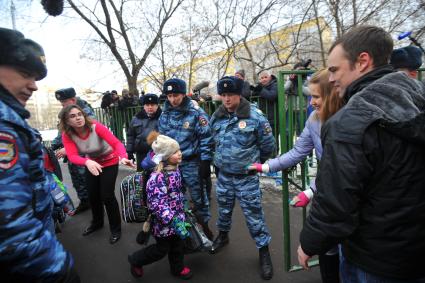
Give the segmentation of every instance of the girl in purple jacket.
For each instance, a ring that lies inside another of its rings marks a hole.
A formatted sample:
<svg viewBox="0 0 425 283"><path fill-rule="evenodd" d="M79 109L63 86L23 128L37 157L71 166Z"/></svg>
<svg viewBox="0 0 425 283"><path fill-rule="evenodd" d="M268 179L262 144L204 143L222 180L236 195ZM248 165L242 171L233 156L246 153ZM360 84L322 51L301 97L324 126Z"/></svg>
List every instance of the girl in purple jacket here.
<svg viewBox="0 0 425 283"><path fill-rule="evenodd" d="M152 263L161 259L168 254L171 272L173 275L184 279L190 279L193 275L189 268L184 266L184 239L189 236L185 220L184 203L184 197L182 191L182 179L181 174L178 168L178 164L182 161L182 155L178 142L167 136L159 135L151 145L156 157L161 160L154 171L150 176L146 187L148 207L152 215L151 230L157 242L134 253L128 257L131 267L131 272L134 277L143 277L143 266Z"/></svg>

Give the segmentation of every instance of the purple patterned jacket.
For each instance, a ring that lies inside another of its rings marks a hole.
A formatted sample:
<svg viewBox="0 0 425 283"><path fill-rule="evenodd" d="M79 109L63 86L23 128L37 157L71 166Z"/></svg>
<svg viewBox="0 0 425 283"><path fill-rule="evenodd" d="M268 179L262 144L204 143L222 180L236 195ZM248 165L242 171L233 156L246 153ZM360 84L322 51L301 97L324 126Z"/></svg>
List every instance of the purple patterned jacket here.
<svg viewBox="0 0 425 283"><path fill-rule="evenodd" d="M174 171L168 171L168 189L165 178L164 173L153 172L150 177L147 184L147 193L148 207L153 214L152 223L153 235L156 237L166 237L176 234L171 224L173 217L177 216L181 221L185 221L184 204L184 196L182 192L182 180L180 171L178 169Z"/></svg>

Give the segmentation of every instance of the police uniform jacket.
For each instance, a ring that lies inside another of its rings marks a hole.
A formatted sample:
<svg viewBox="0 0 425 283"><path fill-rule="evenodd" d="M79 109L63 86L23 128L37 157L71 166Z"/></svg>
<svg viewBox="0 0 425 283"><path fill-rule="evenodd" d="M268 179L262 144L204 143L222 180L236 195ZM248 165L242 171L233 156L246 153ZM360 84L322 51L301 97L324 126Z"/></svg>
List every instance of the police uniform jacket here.
<svg viewBox="0 0 425 283"><path fill-rule="evenodd" d="M182 152L183 160L192 160L198 158L202 160L212 160L212 139L208 116L203 109L196 105L195 106L189 97L185 96L180 106L176 107L172 107L168 101L165 102L164 108L159 120L159 132L176 140L179 144Z"/></svg>
<svg viewBox="0 0 425 283"><path fill-rule="evenodd" d="M425 277L425 270L419 260L425 253L425 112L425 89L421 83L400 72L393 73L391 67L383 66L372 71L351 84L347 89L344 97L348 100L348 104L322 125L322 136L323 153L316 181L317 190L309 215L300 236L301 245L305 253L310 255L324 253L337 243L342 243L342 251L345 258L351 263L372 274L407 282L412 279Z"/></svg>
<svg viewBox="0 0 425 283"><path fill-rule="evenodd" d="M37 132L28 125L25 119L29 118L29 112L6 90L0 86L0 232L0 281L5 282L55 282L63 276L72 264L72 259L48 228L47 223L51 217L52 200L50 194L50 185L55 182L46 176L43 165L43 156L41 143Z"/></svg>
<svg viewBox="0 0 425 283"><path fill-rule="evenodd" d="M211 125L215 144L214 163L220 170L220 172L231 174L248 174L247 166L255 162L265 161L274 153L276 146L275 140L269 123L260 110L254 105L249 103L245 98L241 97L241 103L234 113L229 113L222 104L211 117Z"/></svg>

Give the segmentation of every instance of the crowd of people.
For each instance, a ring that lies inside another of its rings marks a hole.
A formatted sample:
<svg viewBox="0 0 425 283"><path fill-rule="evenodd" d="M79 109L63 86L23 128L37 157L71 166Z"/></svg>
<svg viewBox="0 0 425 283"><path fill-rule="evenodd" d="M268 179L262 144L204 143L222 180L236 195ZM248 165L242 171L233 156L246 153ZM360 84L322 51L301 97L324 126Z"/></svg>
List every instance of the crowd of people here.
<svg viewBox="0 0 425 283"><path fill-rule="evenodd" d="M114 190L120 164L148 172L145 185L148 207L152 218L151 229L155 242L128 256L131 273L136 279L143 276L145 266L168 256L172 276L189 280L195 272L184 263L184 241L189 235L185 209L191 209L206 236L212 241L211 254L223 251L230 242L229 234L235 202L239 202L250 234L258 250L261 279L271 280L274 273L269 247L272 237L266 224L258 173L276 172L296 165L314 150L320 163L316 178L307 190L299 193L291 202L295 207L311 206L299 239L298 262L307 270L311 256L319 255L321 279L324 283L349 282L410 282L414 283L425 282L425 273L418 260L425 251L425 174L425 85L417 79L417 70L422 64L422 51L413 45L393 50L393 42L389 34L379 27L365 25L352 28L335 41L330 49L326 69L317 71L302 88L314 109L292 150L276 157L276 122L277 80L267 69L259 73L259 83L254 87L245 81L245 72L239 69L234 76L225 76L217 81L217 91L222 103L210 117L197 103L188 97L185 80L171 78L163 83L162 94L166 100L161 109L158 94L145 94L141 100L142 108L129 123L126 146L104 125L97 121L90 106L77 96L74 88L60 89L54 94L64 107L58 114L60 134L53 143L57 158L67 158L73 185L80 201L76 214L91 208L93 220L82 233L86 237L103 227L105 206L110 228L109 242L113 245L121 239L121 217ZM17 31L0 28L0 184L0 278L6 282L80 282L72 257L59 242L51 228L52 200L50 195L51 179L44 169L43 151L38 132L26 123L29 113L25 108L26 102L37 89L36 82L47 75L43 48ZM210 195L203 183L210 178L213 166L217 179L215 188L218 211L216 230L211 225ZM113 90L105 100L104 107L139 104L139 99L125 91L121 100ZM266 115L250 100L251 94L265 99Z"/></svg>

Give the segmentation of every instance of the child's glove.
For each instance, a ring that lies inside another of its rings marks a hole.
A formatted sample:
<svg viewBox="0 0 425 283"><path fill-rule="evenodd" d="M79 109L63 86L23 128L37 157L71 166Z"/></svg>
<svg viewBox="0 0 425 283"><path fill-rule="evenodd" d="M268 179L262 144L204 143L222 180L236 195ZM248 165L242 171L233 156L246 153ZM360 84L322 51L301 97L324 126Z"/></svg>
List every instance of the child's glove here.
<svg viewBox="0 0 425 283"><path fill-rule="evenodd" d="M296 196L294 197L290 203L290 205L297 207L306 207L310 201L313 195L313 193L312 189L306 189L306 190L300 193Z"/></svg>
<svg viewBox="0 0 425 283"><path fill-rule="evenodd" d="M254 163L250 165L249 165L247 169L250 170L256 170L257 172L264 173L268 173L270 170L270 168L268 164L266 163L263 164L259 163Z"/></svg>
<svg viewBox="0 0 425 283"><path fill-rule="evenodd" d="M190 225L192 224L182 221L176 216L177 217L174 217L171 224L172 224L172 228L174 229L176 233L181 239L185 239L191 235L187 229L192 226Z"/></svg>

